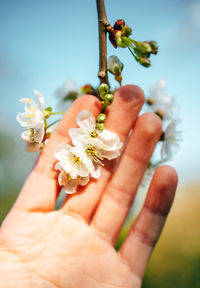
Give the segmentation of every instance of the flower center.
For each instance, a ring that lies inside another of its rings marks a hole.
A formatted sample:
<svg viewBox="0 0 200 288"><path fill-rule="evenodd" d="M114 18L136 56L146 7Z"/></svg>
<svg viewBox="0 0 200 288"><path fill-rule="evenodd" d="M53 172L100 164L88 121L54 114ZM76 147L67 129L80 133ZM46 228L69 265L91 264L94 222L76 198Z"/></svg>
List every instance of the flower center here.
<svg viewBox="0 0 200 288"><path fill-rule="evenodd" d="M89 145L85 148L85 152L86 152L88 156L92 158L94 162L98 162L99 163L103 166L105 165L101 162L103 159L101 156L101 154L96 148L94 145L91 144Z"/></svg>
<svg viewBox="0 0 200 288"><path fill-rule="evenodd" d="M97 132L95 131L97 130L93 130L90 134L90 137L93 138L97 138L98 136Z"/></svg>
<svg viewBox="0 0 200 288"><path fill-rule="evenodd" d="M72 153L72 161L76 164L81 164L81 159L79 157Z"/></svg>

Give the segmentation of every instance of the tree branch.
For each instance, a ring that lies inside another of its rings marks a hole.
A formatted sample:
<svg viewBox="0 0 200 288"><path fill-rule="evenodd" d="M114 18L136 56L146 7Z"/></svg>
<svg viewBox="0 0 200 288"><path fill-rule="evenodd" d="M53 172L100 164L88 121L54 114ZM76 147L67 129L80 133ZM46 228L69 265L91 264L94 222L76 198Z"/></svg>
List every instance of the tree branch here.
<svg viewBox="0 0 200 288"><path fill-rule="evenodd" d="M106 31L105 27L109 26L110 25L107 19L104 3L104 0L96 0L97 6L98 17L99 37L99 69L98 76L100 80L101 83L105 83L108 84L107 69L107 52L106 35Z"/></svg>

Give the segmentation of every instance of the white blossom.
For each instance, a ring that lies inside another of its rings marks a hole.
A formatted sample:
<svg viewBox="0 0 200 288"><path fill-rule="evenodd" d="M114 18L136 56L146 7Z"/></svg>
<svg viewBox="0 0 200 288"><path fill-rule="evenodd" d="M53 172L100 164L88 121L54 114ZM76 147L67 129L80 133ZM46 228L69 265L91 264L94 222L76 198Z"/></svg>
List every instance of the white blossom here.
<svg viewBox="0 0 200 288"><path fill-rule="evenodd" d="M173 151L175 153L179 147L179 143L182 138L181 137L181 132L177 130L177 124L179 121L177 118L169 123L164 133L164 140L161 147L161 159L164 160L171 160L173 155Z"/></svg>
<svg viewBox="0 0 200 288"><path fill-rule="evenodd" d="M170 98L165 92L166 82L165 80L160 80L157 84L152 87L149 94L147 100L148 105L149 103L147 110L158 114L166 120L172 120L176 111L175 107L174 98Z"/></svg>
<svg viewBox="0 0 200 288"><path fill-rule="evenodd" d="M92 173L95 169L93 163L89 157L87 155L80 145L77 147L78 146L72 147L72 146L65 143L61 143L57 148L55 152L55 156L63 170L73 179L75 179L79 176L80 177L85 177Z"/></svg>
<svg viewBox="0 0 200 288"><path fill-rule="evenodd" d="M27 98L23 98L19 101L25 105L25 112L23 113L18 113L16 117L17 121L21 124L21 126L26 128L28 130L21 134L22 139L26 142L29 143L33 143L35 142L40 144L43 140L45 131L44 116L44 111L45 107L44 98L42 94L39 91L35 90L34 93L34 97L35 95L36 102L35 102L31 99Z"/></svg>
<svg viewBox="0 0 200 288"><path fill-rule="evenodd" d="M81 145L84 149L86 153L94 162L102 164L102 159L106 158L110 160L115 158L119 156L121 152L121 149L123 145L120 141L120 139L118 135L106 129L102 131L96 128L96 121L94 117L90 111L84 110L78 114L77 119L77 123L80 128L72 128L69 130L69 134L72 140L72 143L77 146Z"/></svg>
<svg viewBox="0 0 200 288"><path fill-rule="evenodd" d="M64 192L68 194L72 194L76 192L77 190L78 185L84 186L85 185L89 182L89 175L84 177L78 176L77 177L73 179L62 167L59 161L55 166L55 169L60 171L58 178L58 182L60 186L63 186Z"/></svg>

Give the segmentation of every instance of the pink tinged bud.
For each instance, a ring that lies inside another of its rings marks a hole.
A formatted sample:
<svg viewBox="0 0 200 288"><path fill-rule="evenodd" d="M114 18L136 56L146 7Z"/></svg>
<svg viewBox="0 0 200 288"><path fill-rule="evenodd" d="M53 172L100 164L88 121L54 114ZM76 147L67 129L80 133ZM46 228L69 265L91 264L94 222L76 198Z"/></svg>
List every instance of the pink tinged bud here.
<svg viewBox="0 0 200 288"><path fill-rule="evenodd" d="M95 93L95 89L89 84L84 85L82 88L81 86L81 90L83 94L87 94L94 95Z"/></svg>
<svg viewBox="0 0 200 288"><path fill-rule="evenodd" d="M115 30L121 30L125 25L125 21L122 19L120 19L116 21L113 27Z"/></svg>
<svg viewBox="0 0 200 288"><path fill-rule="evenodd" d="M117 48L116 38L115 35L115 31L113 30L109 31L108 30L109 35L109 39L112 44L114 47L115 48Z"/></svg>

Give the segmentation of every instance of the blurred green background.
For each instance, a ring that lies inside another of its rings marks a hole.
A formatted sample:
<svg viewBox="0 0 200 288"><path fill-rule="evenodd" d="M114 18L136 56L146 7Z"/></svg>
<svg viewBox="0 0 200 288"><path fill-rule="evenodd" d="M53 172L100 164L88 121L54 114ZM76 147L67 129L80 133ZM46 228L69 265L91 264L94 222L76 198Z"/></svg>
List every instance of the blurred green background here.
<svg viewBox="0 0 200 288"><path fill-rule="evenodd" d="M152 66L149 70L138 66L127 52L122 49L115 50L112 46L108 44L108 55L117 54L125 65L123 73L124 84L135 84L141 86L147 95L149 87L161 79L167 79L167 93L176 98L179 114L182 121L180 127L183 133L183 141L180 145L180 150L170 164L177 169L179 176L179 185L174 204L161 237L151 258L144 278L143 287L182 288L193 288L200 287L200 231L199 227L200 219L200 152L199 145L200 139L199 126L200 122L198 117L200 104L199 89L200 7L200 0L155 0L133 1L105 0L108 17L111 23L120 18L125 18L127 24L133 28L133 35L138 40L157 40L159 44L159 53L156 57L152 57ZM97 21L95 1L33 0L0 0L0 88L1 109L0 118L0 223L2 222L16 198L38 155L26 153L19 135L22 131L15 119L17 112L24 109L17 101L23 97L31 98L33 89L37 89L44 94L47 105L55 107L57 103L55 92L68 79L73 80L81 86L89 82L94 85L99 84L96 76L98 68L98 44ZM143 197L140 197L134 206L125 226L119 238L118 245L122 242L141 205Z"/></svg>

